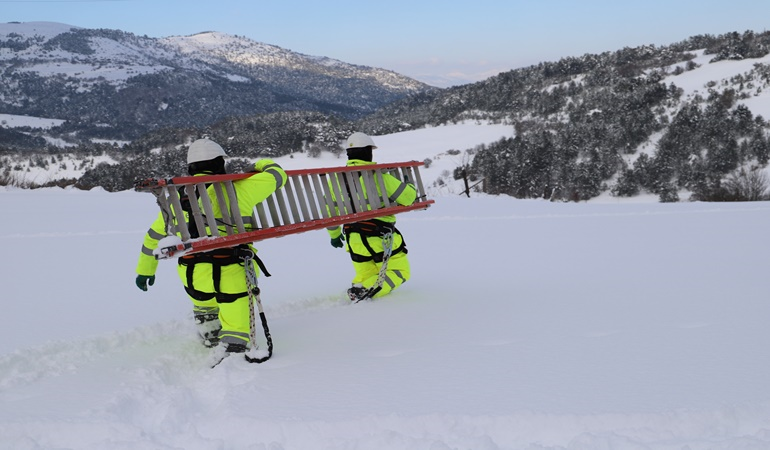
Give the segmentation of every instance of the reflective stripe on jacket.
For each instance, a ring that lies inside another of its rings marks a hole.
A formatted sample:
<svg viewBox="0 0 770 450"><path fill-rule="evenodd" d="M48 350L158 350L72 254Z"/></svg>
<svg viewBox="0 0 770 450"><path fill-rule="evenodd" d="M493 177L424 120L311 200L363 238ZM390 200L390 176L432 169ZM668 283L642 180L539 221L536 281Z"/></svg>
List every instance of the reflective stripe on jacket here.
<svg viewBox="0 0 770 450"><path fill-rule="evenodd" d="M233 186L238 200L238 204L241 216L246 217L251 216L255 206L263 201L275 191L283 187L287 180L286 172L277 164L268 158L256 162L255 167L259 172L247 178L234 181ZM158 242L167 235L165 224L162 213L158 213L157 217L144 237L143 244L137 265L137 274L149 276L154 275L157 269L158 262L152 253L158 246ZM207 190L212 201L212 207L215 218L222 219L222 206L218 203L213 186L209 186ZM225 198L225 208L229 208L229 199ZM222 224L219 231L224 232L225 228ZM185 212L185 217L189 220Z"/></svg>

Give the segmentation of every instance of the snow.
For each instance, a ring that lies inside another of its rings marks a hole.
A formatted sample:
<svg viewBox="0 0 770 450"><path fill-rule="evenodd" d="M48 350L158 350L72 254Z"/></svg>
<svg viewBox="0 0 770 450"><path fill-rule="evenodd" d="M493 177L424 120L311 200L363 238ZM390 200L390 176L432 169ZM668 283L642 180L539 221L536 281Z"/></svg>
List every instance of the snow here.
<svg viewBox="0 0 770 450"><path fill-rule="evenodd" d="M666 81L670 82L683 89L683 99L690 100L696 95L700 95L706 99L709 95L709 89L722 91L728 88L736 89L735 83L731 81L737 74L745 76L753 70L756 65L770 65L770 54L760 58L737 60L726 60L709 63L716 56L704 54L705 50L695 51L696 57L692 61L701 66L691 71L685 71L679 75L669 76ZM749 108L755 116L760 115L766 119L770 117L770 101L766 99L767 81L754 76L753 79L754 89L749 92L750 97L737 102ZM714 88L708 88L708 83L714 83ZM684 62L674 65L684 67Z"/></svg>
<svg viewBox="0 0 770 450"><path fill-rule="evenodd" d="M321 230L256 243L272 277L260 277L262 300L275 346L273 357L263 364L250 364L233 356L212 370L206 365L210 351L197 343L190 307L172 261L160 261L156 284L144 293L134 286L134 270L143 236L158 211L151 195L129 191L0 188L0 199L5 219L0 226L4 327L0 355L0 447L12 449L461 449L655 449L770 449L770 364L766 348L770 340L766 238L769 203L659 203L647 196L624 201L603 197L587 203L556 203L472 194L468 199L450 185L436 191L432 208L397 216L410 252L413 278L389 296L372 302L349 304L344 292L354 274L347 254L331 246ZM435 158L424 179L433 181L463 157L441 152L499 138L510 127L463 125L376 137L378 162ZM329 155L317 160L297 155L277 160L287 169L343 164Z"/></svg>
<svg viewBox="0 0 770 450"><path fill-rule="evenodd" d="M183 54L195 54L200 58L207 58L206 55L215 55L234 63L247 66L256 65L280 65L285 63L284 58L292 58L292 52L273 45L258 42L245 38L217 32L204 32L189 36L174 36L161 39L161 41L167 45L175 48Z"/></svg>
<svg viewBox="0 0 770 450"><path fill-rule="evenodd" d="M53 127L59 126L65 122L65 120L27 116L8 114L0 114L0 127L5 128L15 128L26 127L44 129L49 129Z"/></svg>
<svg viewBox="0 0 770 450"><path fill-rule="evenodd" d="M88 79L94 79L98 78L121 83L132 77L147 74L151 74L169 69L163 66L146 66L134 65L128 70L121 67L97 67L91 64L74 64L67 62L60 62L52 64L48 62L41 64L30 64L29 66L18 70L21 72L33 72L42 77L47 77L59 75L67 77L72 77ZM86 90L86 88L80 87L79 92Z"/></svg>
<svg viewBox="0 0 770 450"><path fill-rule="evenodd" d="M90 156L84 158L71 154L64 153L59 155L43 155L41 160L47 164L43 166L33 164L38 155L22 159L12 156L0 156L0 166L14 168L18 167L21 169L10 172L17 185L23 186L32 185L41 185L58 179L75 179L81 177L88 169L92 169L102 163L115 164L115 159L106 154ZM115 141L114 145L120 145L120 141Z"/></svg>
<svg viewBox="0 0 770 450"><path fill-rule="evenodd" d="M462 190L458 181L452 179L452 170L470 162L473 156L468 152L480 145L493 143L504 137L513 137L514 130L512 125L493 124L483 121L465 121L457 124L438 126L374 137L377 147L373 158L378 162L413 161L423 161L430 159L428 166L420 169L426 189L431 195L443 193L455 194ZM275 159L286 167L297 168L317 168L343 165L345 161L345 154L336 155L323 151L318 157L311 157L306 153L299 153Z"/></svg>
<svg viewBox="0 0 770 450"><path fill-rule="evenodd" d="M145 48L141 50L131 43L119 43L111 39L91 37L88 44L100 54L105 55L100 61L92 63L81 61L81 56L59 48L50 50L41 48L39 43L23 50L13 51L0 49L0 55L4 52L8 53L7 57L19 58L28 60L24 67L17 69L21 72L32 72L44 77L59 75L81 79L81 83L77 88L78 92L88 91L94 82L105 80L120 88L124 86L126 80L134 76L156 73L171 69L157 62L168 56L167 52ZM17 35L28 37L33 36L47 40L59 35L80 28L64 24L49 22L27 22L25 23L0 23L0 40L4 39L15 40Z"/></svg>

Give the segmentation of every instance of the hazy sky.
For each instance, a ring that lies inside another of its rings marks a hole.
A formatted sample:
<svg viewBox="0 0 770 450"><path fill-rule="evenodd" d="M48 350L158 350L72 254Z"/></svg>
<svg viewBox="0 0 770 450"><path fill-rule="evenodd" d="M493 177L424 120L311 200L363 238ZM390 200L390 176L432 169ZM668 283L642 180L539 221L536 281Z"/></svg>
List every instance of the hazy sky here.
<svg viewBox="0 0 770 450"><path fill-rule="evenodd" d="M0 0L0 21L51 21L87 28L109 28L154 37L195 34L204 31L216 31L241 36L308 55L332 57L349 63L389 69L438 86L477 81L502 71L566 57L614 50L646 44L668 45L698 34L721 34L733 31L766 31L770 25L770 0L648 0L632 2L621 0L392 0L388 1L358 0L271 0Z"/></svg>

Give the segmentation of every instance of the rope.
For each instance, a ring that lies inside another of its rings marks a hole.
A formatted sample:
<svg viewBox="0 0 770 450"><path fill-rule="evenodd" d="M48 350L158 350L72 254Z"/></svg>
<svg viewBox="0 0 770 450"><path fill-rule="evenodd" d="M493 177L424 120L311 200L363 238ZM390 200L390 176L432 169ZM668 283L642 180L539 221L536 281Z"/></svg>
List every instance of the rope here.
<svg viewBox="0 0 770 450"><path fill-rule="evenodd" d="M386 277L387 267L390 256L391 258L393 247L393 231L388 231L383 237L383 257L382 262L376 283L368 290L364 296L355 302L356 303L361 300L373 298L382 288Z"/></svg>
<svg viewBox="0 0 770 450"><path fill-rule="evenodd" d="M250 339L253 349L257 349L256 338L256 320L254 306L256 304L266 339L268 352L267 356L261 358L244 355L245 359L251 363L261 363L268 360L272 356L273 348L273 343L261 302L260 296L260 292L257 281L257 275L253 265L254 256L253 252L243 252L245 253L242 257L244 263L249 301L250 325Z"/></svg>

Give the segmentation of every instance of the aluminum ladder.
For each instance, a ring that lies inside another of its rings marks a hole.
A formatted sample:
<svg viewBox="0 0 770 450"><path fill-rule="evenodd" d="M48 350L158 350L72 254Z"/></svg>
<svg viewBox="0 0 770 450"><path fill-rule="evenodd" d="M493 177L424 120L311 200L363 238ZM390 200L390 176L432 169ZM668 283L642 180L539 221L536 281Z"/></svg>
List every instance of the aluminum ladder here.
<svg viewBox="0 0 770 450"><path fill-rule="evenodd" d="M241 217L233 182L255 175L250 173L140 180L135 185L135 190L154 194L165 220L168 236L181 236L181 242L166 246L162 240L155 253L156 259L165 259L314 230L410 211L428 208L434 201L427 198L419 170L423 162L411 161L361 166L292 170L285 171L288 177L286 184L254 208L250 217ZM417 200L410 206L400 206L390 200L387 195L370 195L378 192L377 186L384 186L383 176L387 173L413 185L417 192ZM197 230L209 230L211 236L192 238L182 204L180 188L192 199L198 198L200 202L190 201L190 220L195 222ZM213 216L212 200L221 206L229 204L229 210L223 206L221 219ZM207 185L214 185L214 199L208 194Z"/></svg>

